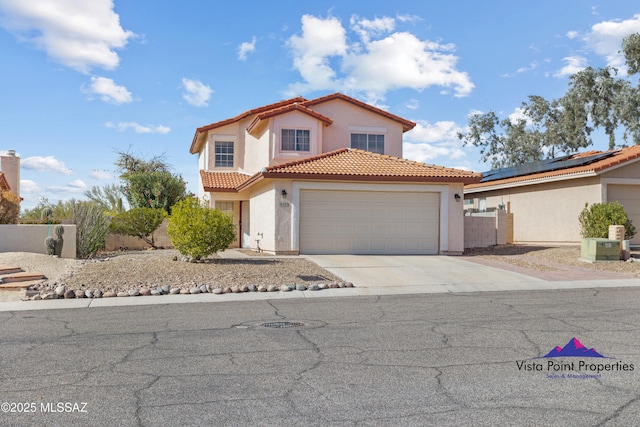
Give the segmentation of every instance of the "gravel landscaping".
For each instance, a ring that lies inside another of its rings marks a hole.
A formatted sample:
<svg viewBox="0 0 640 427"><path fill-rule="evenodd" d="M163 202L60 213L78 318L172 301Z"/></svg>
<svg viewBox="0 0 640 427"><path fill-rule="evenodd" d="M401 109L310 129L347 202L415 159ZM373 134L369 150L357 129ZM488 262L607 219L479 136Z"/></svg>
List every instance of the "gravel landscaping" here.
<svg viewBox="0 0 640 427"><path fill-rule="evenodd" d="M175 293L189 294L205 292L218 293L261 291L280 291L315 290L353 286L304 258L294 257L277 257L245 251L246 258L222 258L217 255L200 262L185 262L176 250L163 249L152 251L126 251L101 254L93 259L87 260L63 259L41 254L25 253L0 253L0 264L22 267L26 271L43 273L47 280L27 292L31 299L156 295ZM630 261L621 261L590 263L579 260L580 246L543 246L503 245L465 251L463 258L506 269L512 269L548 280L565 280L574 278L572 274L595 279L607 277L598 275L615 274L621 277L640 277L640 252L632 252ZM25 292L1 290L0 301L23 299Z"/></svg>
<svg viewBox="0 0 640 427"><path fill-rule="evenodd" d="M576 245L559 246L555 247L545 246L513 245L500 245L487 248L470 249L465 251L464 256L478 257L527 269L541 271L555 271L571 267L619 274L631 277L640 277L640 252L632 250L630 261L615 261L591 263L580 260L580 246Z"/></svg>
<svg viewBox="0 0 640 427"><path fill-rule="evenodd" d="M103 254L91 260L75 260L56 258L47 255L27 253L0 253L0 264L18 266L27 271L44 273L48 280L28 291L32 299L48 299L59 298L155 295L170 293L199 293L203 292L222 293L229 292L315 290L353 286L306 259L294 257L272 257L265 255L236 259L212 257L200 262L185 262L176 250L156 250L152 251L132 251Z"/></svg>

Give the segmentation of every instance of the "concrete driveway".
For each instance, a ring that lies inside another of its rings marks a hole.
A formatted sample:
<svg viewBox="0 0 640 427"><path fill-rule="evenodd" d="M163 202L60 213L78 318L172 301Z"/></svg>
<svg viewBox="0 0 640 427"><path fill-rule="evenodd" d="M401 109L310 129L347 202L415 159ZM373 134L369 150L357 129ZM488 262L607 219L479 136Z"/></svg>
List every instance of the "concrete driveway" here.
<svg viewBox="0 0 640 427"><path fill-rule="evenodd" d="M461 286L491 284L508 284L516 282L539 282L541 279L474 263L450 256L418 255L305 255L306 258L357 286L375 287L386 286L457 285Z"/></svg>
<svg viewBox="0 0 640 427"><path fill-rule="evenodd" d="M640 286L640 279L614 277L603 279L595 275L591 281L577 276L575 280L560 279L545 279L465 260L461 257L449 256L402 256L380 255L305 255L303 256L336 275L354 284L360 295L375 295L493 291L539 290L593 288L630 287Z"/></svg>
<svg viewBox="0 0 640 427"><path fill-rule="evenodd" d="M483 290L501 290L527 288L537 288L545 281L537 278L474 263L450 256L417 256L365 255L303 255L308 259L358 287L377 288L381 287L410 288L415 287L428 288L435 292L469 292Z"/></svg>

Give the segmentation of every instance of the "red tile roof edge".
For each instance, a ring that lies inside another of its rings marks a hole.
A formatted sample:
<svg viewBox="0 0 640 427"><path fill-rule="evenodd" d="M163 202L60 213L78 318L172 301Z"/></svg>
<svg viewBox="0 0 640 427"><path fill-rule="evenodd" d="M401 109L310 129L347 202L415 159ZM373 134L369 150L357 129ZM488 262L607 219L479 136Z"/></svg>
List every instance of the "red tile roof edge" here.
<svg viewBox="0 0 640 427"><path fill-rule="evenodd" d="M306 101L306 99L300 96L298 96L293 98L284 100L246 111L234 117L226 119L203 126L197 128L194 135L190 149L190 154L196 154L195 148L199 134L207 131L233 123L241 120L252 115L271 110L286 105L298 102L299 103Z"/></svg>
<svg viewBox="0 0 640 427"><path fill-rule="evenodd" d="M263 112L258 114L247 128L247 132L251 133L252 129L261 121L269 118L294 111L298 111L311 116L323 122L327 126L332 124L333 120L325 116L306 107L299 102L279 107L275 109Z"/></svg>
<svg viewBox="0 0 640 427"><path fill-rule="evenodd" d="M541 172L482 183L470 184L464 188L471 189L475 189L500 185L505 185L526 182L524 181L542 180L548 178L562 177L563 176L567 177L574 174L578 174L586 172L600 173L618 165L635 160L640 159L640 146L636 145L615 150L613 155L586 165L578 166L546 172ZM578 153L572 158L579 158L606 152L592 150L587 152Z"/></svg>
<svg viewBox="0 0 640 427"><path fill-rule="evenodd" d="M403 118L343 94L337 92L332 94L326 95L312 100L308 100L300 96L270 104L246 111L234 117L197 128L192 141L190 151L191 155L196 153L195 149L199 135L204 132L236 122L255 114L263 113L296 104L306 108L310 111L314 111L307 107L337 99L340 99L386 117L402 124L404 133L416 127L416 123ZM324 121L328 120L332 121L331 119L316 112L313 112L324 119L319 119Z"/></svg>
<svg viewBox="0 0 640 427"><path fill-rule="evenodd" d="M353 98L341 93L337 92L332 94L327 95L311 100L304 101L302 104L311 106L337 99L340 99L369 110L387 117L392 120L397 121L403 124L403 131L405 132L412 129L416 126L416 123L403 118L376 107Z"/></svg>
<svg viewBox="0 0 640 427"><path fill-rule="evenodd" d="M243 173L232 171L234 172L214 172L210 171L200 170L200 174L205 191L222 192L235 192L237 187L245 182L251 178L251 176ZM220 176L227 175L229 179L225 182L228 186L215 187L210 185L206 185L210 175L218 175Z"/></svg>

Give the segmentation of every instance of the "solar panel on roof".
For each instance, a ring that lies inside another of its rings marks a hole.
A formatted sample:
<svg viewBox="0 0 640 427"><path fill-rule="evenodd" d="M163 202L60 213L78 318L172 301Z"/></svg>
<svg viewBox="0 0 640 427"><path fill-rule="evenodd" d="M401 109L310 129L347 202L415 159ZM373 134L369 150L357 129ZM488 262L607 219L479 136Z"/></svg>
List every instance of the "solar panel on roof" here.
<svg viewBox="0 0 640 427"><path fill-rule="evenodd" d="M483 177L480 182L487 182L504 179L563 169L586 165L613 155L616 152L606 152L579 158L571 158L571 155L537 161L515 166L487 171L482 173Z"/></svg>

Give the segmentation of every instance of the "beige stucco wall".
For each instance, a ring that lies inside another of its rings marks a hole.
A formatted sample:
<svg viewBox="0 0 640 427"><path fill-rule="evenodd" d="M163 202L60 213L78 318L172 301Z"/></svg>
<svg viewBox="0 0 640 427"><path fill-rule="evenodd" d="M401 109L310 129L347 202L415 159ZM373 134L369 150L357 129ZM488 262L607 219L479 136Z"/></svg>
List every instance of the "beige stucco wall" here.
<svg viewBox="0 0 640 427"><path fill-rule="evenodd" d="M456 254L464 251L464 218L462 201L456 202L454 194L463 194L462 184L412 184L330 181L310 181L279 179L266 179L242 193L222 193L212 194L211 206L214 206L215 200L222 201L238 200L234 207L234 222L238 227L239 215L239 200L250 200L250 248L257 249L257 238L262 251L280 253L299 253L299 210L300 190L305 189L346 190L365 191L397 191L436 192L440 194L440 210L439 251L445 254ZM287 192L286 198L282 196L282 189Z"/></svg>
<svg viewBox="0 0 640 427"><path fill-rule="evenodd" d="M269 166L276 165L292 161L300 160L309 157L314 156L321 153L320 149L323 131L324 124L317 119L301 112L292 112L292 113L276 116L273 122L272 145L272 157ZM310 151L285 151L281 150L282 145L281 140L282 129L298 129L310 131Z"/></svg>
<svg viewBox="0 0 640 427"><path fill-rule="evenodd" d="M275 251L276 232L275 228L276 218L276 213L274 208L276 197L275 182L271 182L256 184L251 190L250 213L250 246L253 250L258 248L272 252Z"/></svg>
<svg viewBox="0 0 640 427"><path fill-rule="evenodd" d="M602 174L602 194L603 199L609 202L618 201L624 206L628 215L636 229L640 230L640 160L636 162L619 167ZM640 231L631 240L631 244L635 246L640 245Z"/></svg>
<svg viewBox="0 0 640 427"><path fill-rule="evenodd" d="M465 199L474 198L473 207L479 208L479 197L486 197L486 208L497 208L500 204L504 204L508 211L513 213L514 225L514 239L515 243L538 242L579 242L581 238L578 218L586 203L600 203L602 195L599 177L595 176L578 179L565 180L511 188L465 194ZM466 204L466 208L472 207Z"/></svg>
<svg viewBox="0 0 640 427"><path fill-rule="evenodd" d="M444 201L448 201L448 207L447 211L448 217L446 220L448 223L448 248L445 252L441 247L441 252L452 253L452 254L461 253L464 249L464 225L463 194L463 184L452 183L448 185L448 194L444 197L441 196L441 204ZM456 202L455 195L456 194L460 195L460 200Z"/></svg>
<svg viewBox="0 0 640 427"><path fill-rule="evenodd" d="M22 252L47 254L47 249L45 245L45 239L50 235L55 237L54 230L55 225L32 225L24 224L10 225L2 224L0 227L0 252ZM76 226L72 225L64 224L62 258L76 258Z"/></svg>
<svg viewBox="0 0 640 427"><path fill-rule="evenodd" d="M324 137L322 143L322 152L329 152L341 148L350 147L350 133L380 133L385 135L385 154L402 158L402 124L342 100L337 99L312 106L313 110L332 119L333 123L324 129ZM361 127L363 130L352 129L351 131L348 127Z"/></svg>
<svg viewBox="0 0 640 427"><path fill-rule="evenodd" d="M130 250L140 250L149 249L151 246L139 237L113 234L107 234L105 241L105 250L110 251L119 250L123 248L126 248ZM153 233L154 243L157 248L174 248L167 233L168 219L165 218L157 230Z"/></svg>

